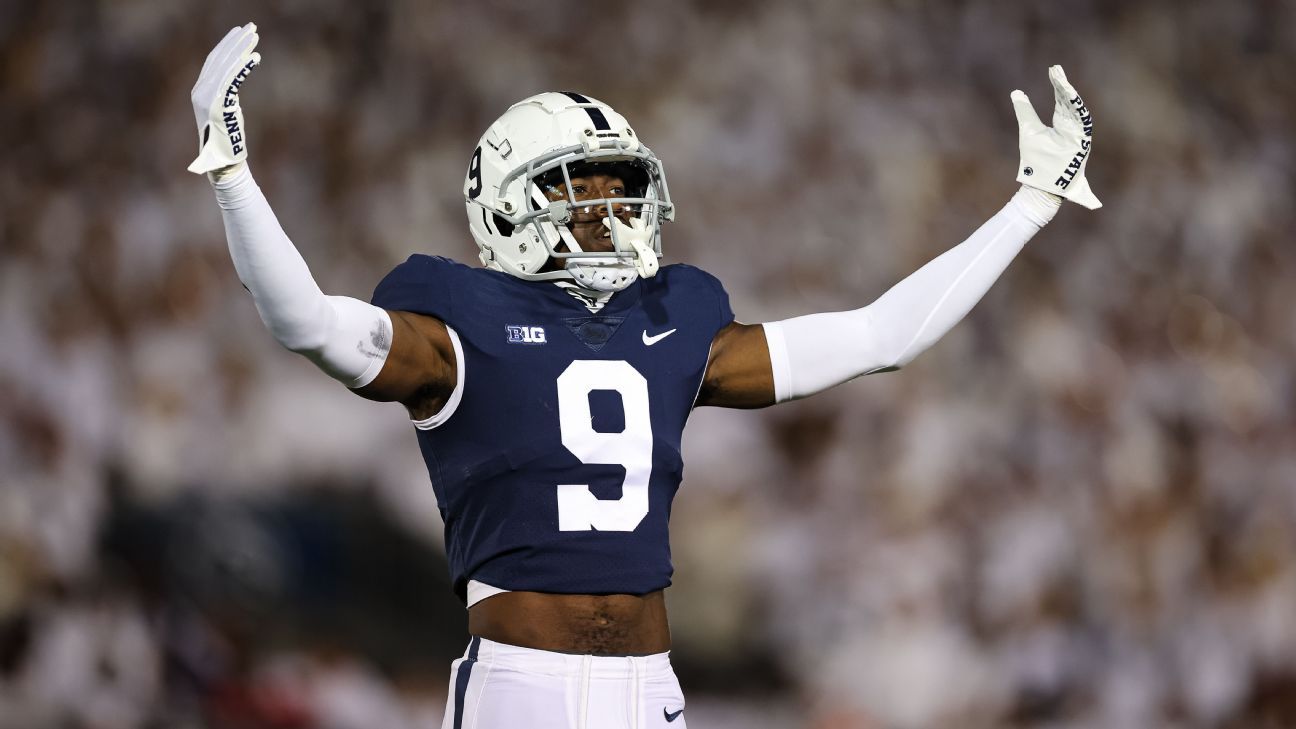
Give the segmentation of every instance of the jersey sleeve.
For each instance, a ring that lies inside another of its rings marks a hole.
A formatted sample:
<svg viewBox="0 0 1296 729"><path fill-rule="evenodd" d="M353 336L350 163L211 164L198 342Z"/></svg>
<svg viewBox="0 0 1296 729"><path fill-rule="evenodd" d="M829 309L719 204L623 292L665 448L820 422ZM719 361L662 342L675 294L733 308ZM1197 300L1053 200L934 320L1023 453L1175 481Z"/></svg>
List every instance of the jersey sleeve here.
<svg viewBox="0 0 1296 729"><path fill-rule="evenodd" d="M729 296L720 281L715 277L704 272L704 274L713 288L716 294L719 321L717 329L723 328L731 323L735 320L735 315L731 307Z"/></svg>
<svg viewBox="0 0 1296 729"><path fill-rule="evenodd" d="M719 331L734 321L735 317L731 307L729 297L722 284L717 277L701 269L685 264L680 267L700 280L699 290L706 292L709 302L703 310L708 312L713 318L714 331Z"/></svg>
<svg viewBox="0 0 1296 729"><path fill-rule="evenodd" d="M415 254L389 272L378 284L371 299L373 305L391 311L405 311L433 316L445 321L452 320L454 313L454 293L459 265L444 258Z"/></svg>

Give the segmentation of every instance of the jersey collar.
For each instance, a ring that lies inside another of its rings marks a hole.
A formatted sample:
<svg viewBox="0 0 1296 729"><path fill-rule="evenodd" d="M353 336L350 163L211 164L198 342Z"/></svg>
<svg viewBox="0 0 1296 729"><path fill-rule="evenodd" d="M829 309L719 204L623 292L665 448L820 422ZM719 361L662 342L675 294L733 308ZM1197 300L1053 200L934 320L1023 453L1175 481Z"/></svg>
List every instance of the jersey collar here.
<svg viewBox="0 0 1296 729"><path fill-rule="evenodd" d="M623 310L637 303L640 298L643 280L638 278L624 289L617 292L599 292L584 288L570 281L562 280L552 282L558 289L577 301L592 313L607 313L603 310L611 311Z"/></svg>

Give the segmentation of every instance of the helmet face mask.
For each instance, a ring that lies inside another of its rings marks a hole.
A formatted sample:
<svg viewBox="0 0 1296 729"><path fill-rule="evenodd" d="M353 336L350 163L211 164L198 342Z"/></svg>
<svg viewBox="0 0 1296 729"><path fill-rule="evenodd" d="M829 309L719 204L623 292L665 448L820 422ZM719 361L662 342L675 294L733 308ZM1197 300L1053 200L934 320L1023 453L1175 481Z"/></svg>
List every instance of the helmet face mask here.
<svg viewBox="0 0 1296 729"><path fill-rule="evenodd" d="M470 229L480 249L483 265L529 280L572 280L587 288L611 292L628 286L637 276L635 264L639 256L661 256L660 225L674 217L661 160L637 139L625 119L606 105L576 94L544 93L517 103L488 129L470 163L464 191ZM618 177L625 183L624 196L577 200L571 181L597 172ZM582 249L569 228L577 219L589 223L591 213L603 217L610 230L612 251L591 251ZM649 236L650 246L633 246L622 238L612 220L618 214L640 220ZM557 266L546 266L552 258Z"/></svg>
<svg viewBox="0 0 1296 729"><path fill-rule="evenodd" d="M603 174L621 179L625 183L626 197L641 198L646 196L650 184L650 171L637 161L607 162L590 161L567 164L563 167L557 167L542 175L537 176L536 182L544 188L547 194L556 191L559 185L567 185L573 179L598 174Z"/></svg>

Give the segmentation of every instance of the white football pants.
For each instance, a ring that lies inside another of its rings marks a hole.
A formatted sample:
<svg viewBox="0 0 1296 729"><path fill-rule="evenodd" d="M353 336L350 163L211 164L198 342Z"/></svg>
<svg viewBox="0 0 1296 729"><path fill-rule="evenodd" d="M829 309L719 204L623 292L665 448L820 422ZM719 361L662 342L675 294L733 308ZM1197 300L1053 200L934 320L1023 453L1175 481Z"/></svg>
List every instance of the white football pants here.
<svg viewBox="0 0 1296 729"><path fill-rule="evenodd" d="M512 646L473 637L464 656L452 664L448 701L442 729L685 729L683 695L666 653L644 656L612 657L566 654Z"/></svg>

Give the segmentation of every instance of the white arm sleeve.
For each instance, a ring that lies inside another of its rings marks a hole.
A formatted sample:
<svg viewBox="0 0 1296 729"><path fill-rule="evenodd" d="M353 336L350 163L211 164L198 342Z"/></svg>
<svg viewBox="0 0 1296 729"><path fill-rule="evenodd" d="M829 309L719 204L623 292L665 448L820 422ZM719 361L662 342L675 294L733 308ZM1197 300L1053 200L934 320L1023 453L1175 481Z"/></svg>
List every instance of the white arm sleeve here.
<svg viewBox="0 0 1296 729"><path fill-rule="evenodd" d="M1062 202L1058 197L1023 186L1008 204L962 243L939 256L891 288L872 304L858 310L816 314L764 324L774 377L776 401L781 402L813 394L859 376L902 367L944 335L970 311L1029 240L1051 219Z"/></svg>
<svg viewBox="0 0 1296 729"><path fill-rule="evenodd" d="M245 164L212 175L212 182L222 213L229 250L238 276L253 297L261 319L277 341L290 350L306 356L327 374L354 389L368 384L376 378L386 360L391 345L392 325L387 311L350 297L325 296L311 275L307 265L282 228Z"/></svg>

